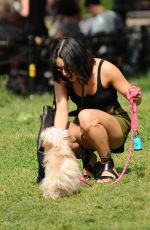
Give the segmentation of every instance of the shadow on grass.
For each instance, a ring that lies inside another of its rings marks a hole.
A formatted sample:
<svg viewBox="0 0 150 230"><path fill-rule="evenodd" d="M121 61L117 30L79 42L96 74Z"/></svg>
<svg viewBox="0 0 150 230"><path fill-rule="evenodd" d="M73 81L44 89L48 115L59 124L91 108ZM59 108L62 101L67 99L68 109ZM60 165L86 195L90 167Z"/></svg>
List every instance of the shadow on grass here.
<svg viewBox="0 0 150 230"><path fill-rule="evenodd" d="M125 174L128 174L132 172L133 173L134 172L137 176L139 178L144 178L145 176L145 167L136 167L138 168L134 168L130 169L132 168L127 168L127 171L126 169ZM120 175L121 172L122 174L123 168L119 167L118 166L117 171Z"/></svg>
<svg viewBox="0 0 150 230"><path fill-rule="evenodd" d="M128 174L134 171L134 169L128 168L127 168L125 172L125 174ZM118 167L117 166L117 171L119 174L122 173L123 169L124 168Z"/></svg>

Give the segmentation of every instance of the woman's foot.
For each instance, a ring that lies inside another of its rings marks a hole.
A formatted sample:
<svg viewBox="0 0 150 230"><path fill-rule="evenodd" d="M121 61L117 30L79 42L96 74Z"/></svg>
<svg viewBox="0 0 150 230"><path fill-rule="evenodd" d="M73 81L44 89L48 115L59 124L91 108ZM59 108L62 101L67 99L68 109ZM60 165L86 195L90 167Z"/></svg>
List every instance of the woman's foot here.
<svg viewBox="0 0 150 230"><path fill-rule="evenodd" d="M92 173L84 168L83 167L82 174L83 175L85 179L90 179L94 178L94 177L93 173Z"/></svg>
<svg viewBox="0 0 150 230"><path fill-rule="evenodd" d="M103 165L103 168L101 172L97 178L97 182L100 183L110 182L116 180L118 178L118 174L115 168L114 163L112 158L111 158L105 163L100 165Z"/></svg>

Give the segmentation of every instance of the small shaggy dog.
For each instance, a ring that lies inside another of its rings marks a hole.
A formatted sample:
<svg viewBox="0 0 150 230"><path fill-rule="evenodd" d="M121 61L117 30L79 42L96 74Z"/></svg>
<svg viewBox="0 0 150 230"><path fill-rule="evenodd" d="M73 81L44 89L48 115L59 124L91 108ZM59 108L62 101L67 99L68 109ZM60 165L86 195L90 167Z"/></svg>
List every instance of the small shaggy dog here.
<svg viewBox="0 0 150 230"><path fill-rule="evenodd" d="M75 156L71 149L71 139L68 130L63 130L65 129L51 127L44 130L41 135L42 141L42 145L44 149L44 153L45 155L44 157L45 175L44 179L42 181L40 186L43 192L43 196L49 198L56 199L63 196L68 196L80 190L80 172L78 164Z"/></svg>

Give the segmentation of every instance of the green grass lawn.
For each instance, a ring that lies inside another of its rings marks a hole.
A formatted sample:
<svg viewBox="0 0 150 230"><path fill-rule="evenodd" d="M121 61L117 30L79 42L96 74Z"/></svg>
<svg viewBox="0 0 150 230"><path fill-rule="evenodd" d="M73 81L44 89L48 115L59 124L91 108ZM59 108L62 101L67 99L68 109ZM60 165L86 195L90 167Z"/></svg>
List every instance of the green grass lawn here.
<svg viewBox="0 0 150 230"><path fill-rule="evenodd" d="M5 89L5 79L0 79L0 176L0 230L10 229L17 230L49 230L47 229L56 230L108 230L146 230L150 229L150 165L149 161L150 121L150 74L147 76L142 75L136 76L136 82L142 87L143 93L143 102L138 108L139 130L143 143L143 150L140 152L133 152L127 171L121 181L113 186L106 184L98 184L92 180L93 187L83 186L81 192L68 198L62 198L56 201L44 199L39 188L35 183L37 174L36 142L40 121L39 117L44 104L51 104L52 100L52 96L49 92L42 95L35 95L32 100L27 99L12 94ZM118 171L121 172L126 160L129 146L129 140L128 138L125 148L124 154L116 155L113 156L115 160ZM121 98L124 108L129 111L129 106L128 102ZM74 107L71 104L71 109Z"/></svg>

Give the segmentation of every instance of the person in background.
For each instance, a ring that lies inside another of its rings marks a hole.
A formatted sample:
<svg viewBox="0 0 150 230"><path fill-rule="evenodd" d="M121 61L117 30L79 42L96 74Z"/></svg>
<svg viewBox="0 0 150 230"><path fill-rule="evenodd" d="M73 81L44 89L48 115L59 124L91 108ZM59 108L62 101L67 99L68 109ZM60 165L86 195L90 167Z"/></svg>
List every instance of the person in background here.
<svg viewBox="0 0 150 230"><path fill-rule="evenodd" d="M23 14L22 16L21 7L21 2L19 1L14 1L12 5L13 10L11 14L7 19L7 22L14 26L23 30L24 30L25 22L26 22L26 18Z"/></svg>
<svg viewBox="0 0 150 230"><path fill-rule="evenodd" d="M43 37L47 37L48 35L48 30L45 24L44 18L45 16L47 0L41 0L35 1L37 0L33 0L27 1L29 0L24 0L24 13L28 13L26 17L25 32L26 35L32 35L35 39L36 44L38 45L42 44L43 40ZM30 5L27 5L28 4Z"/></svg>
<svg viewBox="0 0 150 230"><path fill-rule="evenodd" d="M109 33L122 29L123 25L121 18L114 11L105 9L105 8L100 0L85 0L84 4L90 16L89 18L82 21L81 20L80 26L81 32L85 35L94 35L100 32Z"/></svg>
<svg viewBox="0 0 150 230"><path fill-rule="evenodd" d="M73 36L77 36L81 34L79 26L79 22L81 17L81 11L79 1L75 0L56 0L58 1L53 1L53 3L51 5L51 9L53 9L54 15L55 33L54 35L53 33L53 37Z"/></svg>
<svg viewBox="0 0 150 230"><path fill-rule="evenodd" d="M134 9L133 5L134 7L134 0L133 1L127 0L113 0L113 4L112 7L113 11L117 13L122 19L124 26L126 26L126 22L128 10L129 11Z"/></svg>
<svg viewBox="0 0 150 230"><path fill-rule="evenodd" d="M12 5L9 0L1 0L0 3L0 20L5 20L12 14L13 10Z"/></svg>
<svg viewBox="0 0 150 230"><path fill-rule="evenodd" d="M134 3L134 10L138 10L141 11L146 10L150 10L150 1L148 0L134 0L133 3L134 1L133 5Z"/></svg>
<svg viewBox="0 0 150 230"><path fill-rule="evenodd" d="M112 157L112 153L117 152L123 152L125 142L129 133L131 124L129 116L119 103L117 93L119 93L126 98L129 90L138 90L138 94L133 98L138 105L141 101L141 91L139 87L135 85L131 85L126 79L117 67L106 60L93 57L86 48L82 39L76 39L72 37L65 37L57 40L52 49L50 58L52 70L54 78L54 86L56 102L56 112L54 121L54 125L56 128L69 129L73 141L72 145L72 149L79 154L80 150L82 154L83 149L88 150L85 154L90 154L90 152L97 151L98 155L100 159L98 171L96 171L95 164L89 165L88 169L84 167L84 174L86 171L86 176L90 176L96 178L98 182L109 182L117 178L118 174ZM77 114L73 123L69 122L68 111L68 101L69 99L77 105Z"/></svg>
<svg viewBox="0 0 150 230"><path fill-rule="evenodd" d="M131 0L133 1L127 0L113 0L112 8L122 19L125 26L126 26L126 21L128 16L128 12L130 11L134 11L139 10L139 11L146 10L150 10L150 1L148 0Z"/></svg>
<svg viewBox="0 0 150 230"><path fill-rule="evenodd" d="M14 5L10 0L0 0L0 40L15 42L20 41L24 38L24 28L25 20L23 16L20 13L19 9L16 9ZM10 46L10 43L9 44Z"/></svg>

